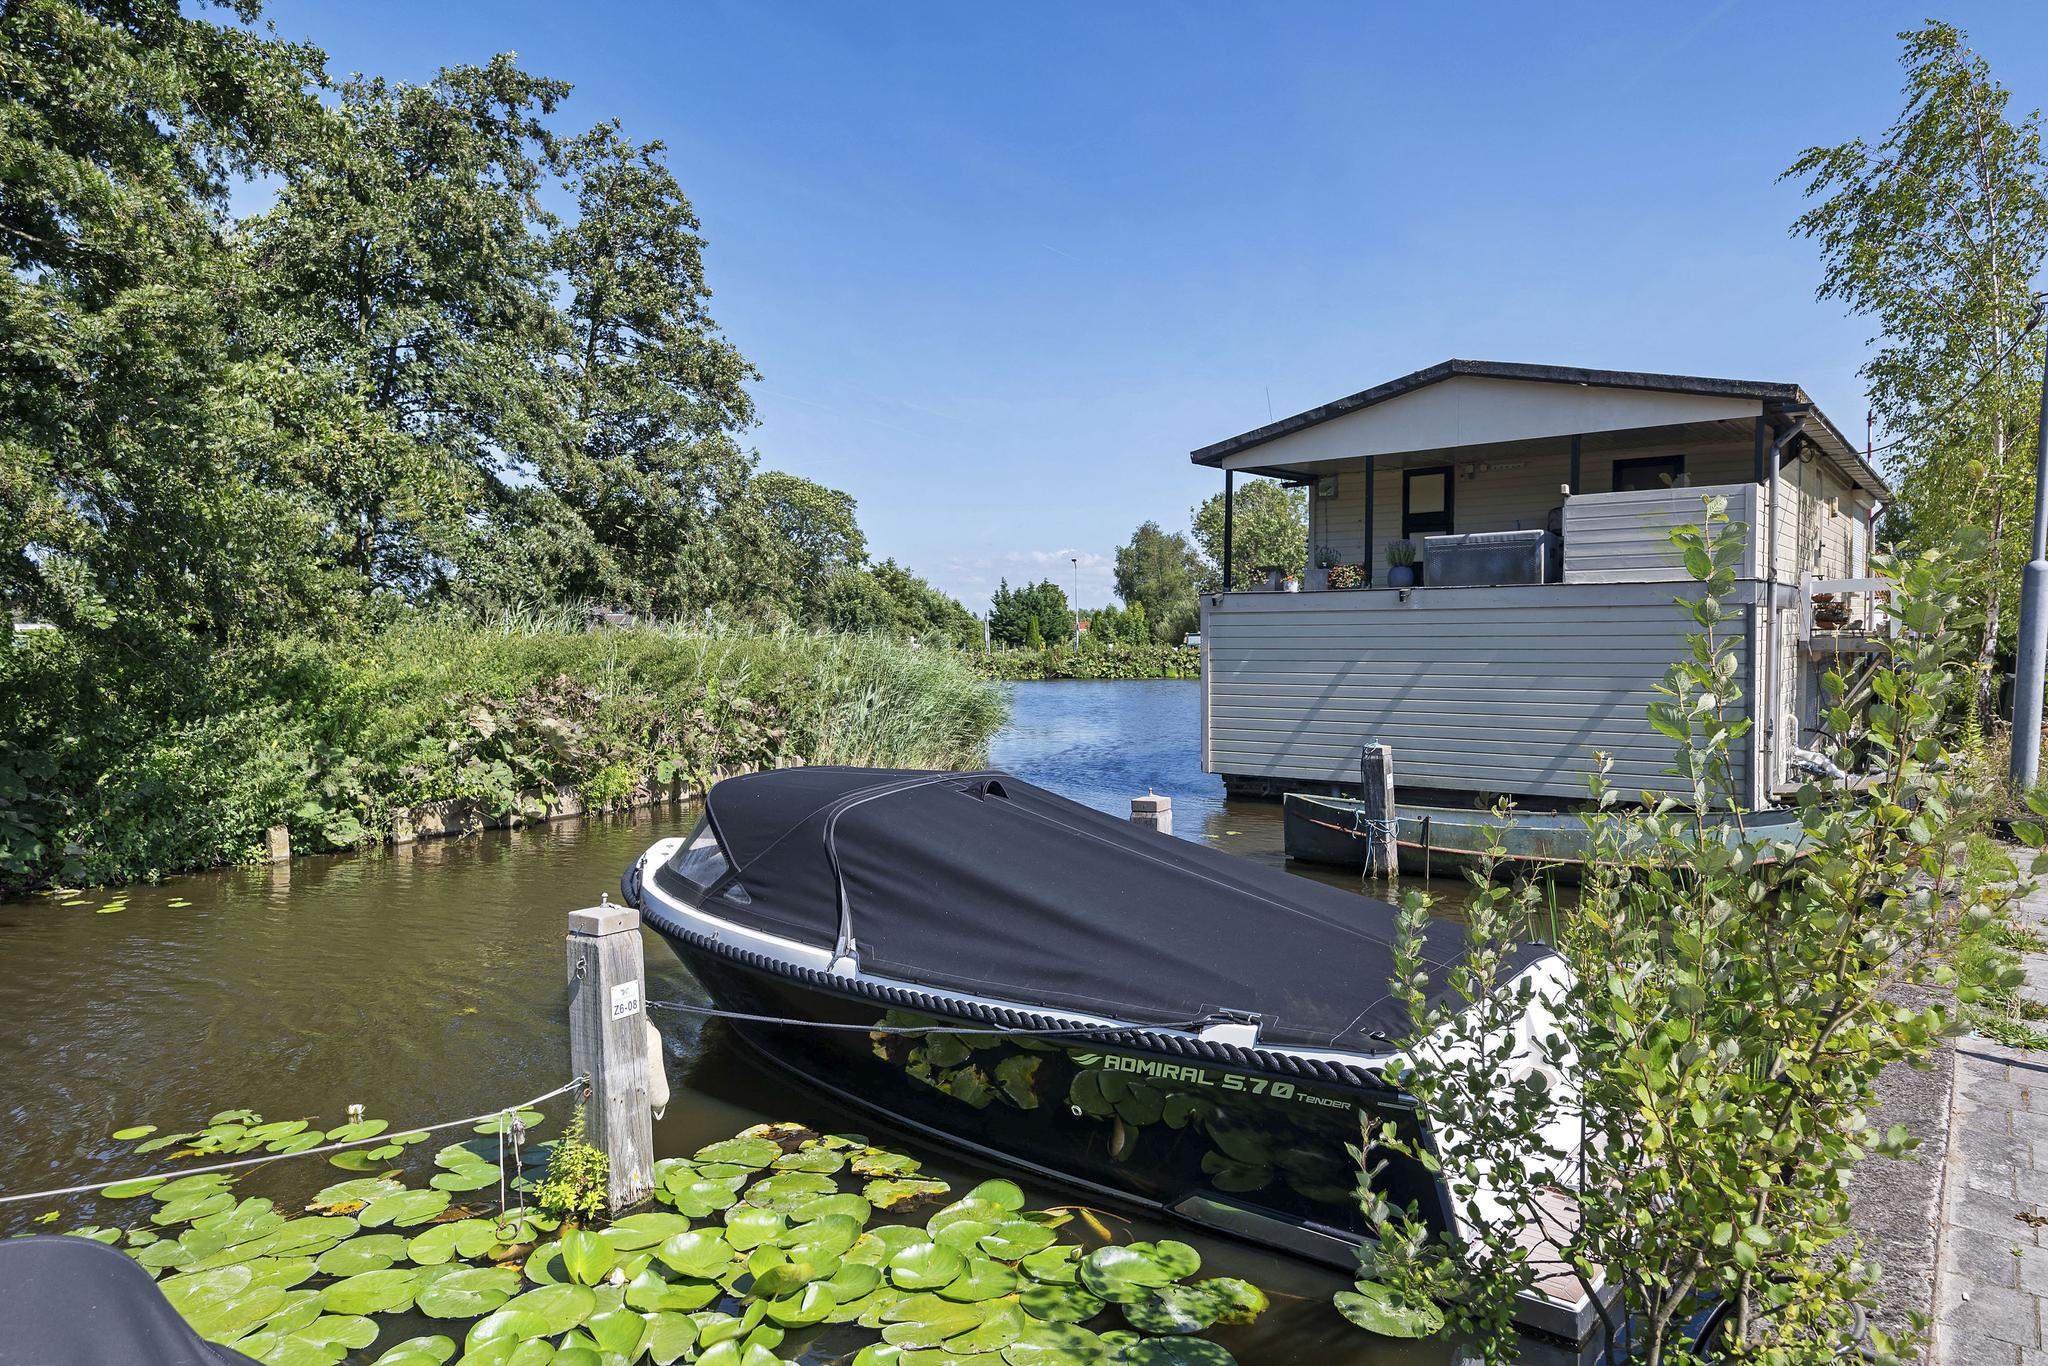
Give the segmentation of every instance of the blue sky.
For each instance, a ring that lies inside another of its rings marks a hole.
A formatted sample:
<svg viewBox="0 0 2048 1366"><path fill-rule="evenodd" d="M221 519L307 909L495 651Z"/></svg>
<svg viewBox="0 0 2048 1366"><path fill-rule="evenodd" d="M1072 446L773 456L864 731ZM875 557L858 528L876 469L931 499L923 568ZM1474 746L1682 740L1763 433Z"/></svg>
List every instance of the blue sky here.
<svg viewBox="0 0 2048 1366"><path fill-rule="evenodd" d="M660 138L704 222L716 317L762 374L753 442L766 462L855 494L874 555L896 557L979 609L999 577L1070 579L1078 555L1084 603L1108 599L1112 551L1144 519L1177 529L1220 479L1187 463L1189 449L1453 355L1800 381L1847 433L1862 434L1865 324L1814 298L1816 252L1786 232L1802 201L1775 177L1808 144L1879 135L1899 107L1895 32L1926 17L1925 3L1606 5L765 3L579 4L277 0L269 13L283 33L324 45L335 68L424 80L439 66L515 50L528 68L574 82L564 127L618 116L637 139ZM2024 111L2048 103L2048 6L2035 1L1950 7Z"/></svg>

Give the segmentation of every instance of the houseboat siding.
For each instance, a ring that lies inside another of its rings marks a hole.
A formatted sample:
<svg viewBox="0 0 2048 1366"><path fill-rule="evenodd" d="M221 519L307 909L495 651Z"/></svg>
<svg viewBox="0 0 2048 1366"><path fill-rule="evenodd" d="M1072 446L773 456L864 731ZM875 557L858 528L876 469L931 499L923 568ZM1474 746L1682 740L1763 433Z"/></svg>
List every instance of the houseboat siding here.
<svg viewBox="0 0 2048 1366"><path fill-rule="evenodd" d="M1755 530L1761 491L1757 485L1745 483L1713 487L1664 489L1574 498L1565 502L1563 520L1565 582L1647 582L1686 577L1682 556L1670 539L1673 529L1703 524L1706 496L1717 495L1727 498L1728 531L1740 523L1747 551L1739 573L1746 578L1756 574L1761 541Z"/></svg>
<svg viewBox="0 0 2048 1366"><path fill-rule="evenodd" d="M1694 590L1688 584L1666 583L1418 589L1407 593L1228 594L1203 599L1205 769L1282 788L1355 785L1360 746L1376 739L1395 747L1397 780L1403 789L1515 794L1569 800L1585 797L1597 752L1613 756L1612 780L1624 791L1674 791L1672 743L1646 726L1644 714L1672 661L1684 652L1687 620L1671 599ZM1734 777L1749 801L1753 758L1745 746ZM1747 672L1748 612L1730 622Z"/></svg>

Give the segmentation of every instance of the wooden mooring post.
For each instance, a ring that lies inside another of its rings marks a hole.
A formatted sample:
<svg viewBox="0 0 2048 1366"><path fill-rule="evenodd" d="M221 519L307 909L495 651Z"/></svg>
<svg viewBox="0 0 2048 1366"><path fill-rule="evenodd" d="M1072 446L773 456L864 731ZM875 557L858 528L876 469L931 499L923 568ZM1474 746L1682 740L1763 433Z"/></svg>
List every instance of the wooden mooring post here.
<svg viewBox="0 0 2048 1366"><path fill-rule="evenodd" d="M1130 819L1132 823L1170 835L1173 827L1171 797L1148 793L1144 796L1133 798L1131 804Z"/></svg>
<svg viewBox="0 0 2048 1366"><path fill-rule="evenodd" d="M572 1070L585 1079L586 1140L609 1159L609 1205L614 1214L643 1202L652 1192L653 1157L651 1066L644 1000L644 961L638 909L607 903L568 914L568 979Z"/></svg>
<svg viewBox="0 0 2048 1366"><path fill-rule="evenodd" d="M1361 755L1361 806L1358 823L1366 842L1364 872L1392 877L1398 867L1398 851L1395 836L1396 809L1394 796L1393 753L1390 746L1375 741L1364 746Z"/></svg>

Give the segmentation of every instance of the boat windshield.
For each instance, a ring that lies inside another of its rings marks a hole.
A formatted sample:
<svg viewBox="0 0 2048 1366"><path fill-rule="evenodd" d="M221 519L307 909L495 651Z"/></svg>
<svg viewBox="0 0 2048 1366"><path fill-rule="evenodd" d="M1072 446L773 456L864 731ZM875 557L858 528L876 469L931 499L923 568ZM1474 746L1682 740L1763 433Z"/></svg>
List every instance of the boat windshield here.
<svg viewBox="0 0 2048 1366"><path fill-rule="evenodd" d="M709 894L731 871L729 862L707 818L700 820L692 835L668 860L668 869L681 878L701 897ZM722 894L736 901L748 903L751 899L736 879L720 890Z"/></svg>

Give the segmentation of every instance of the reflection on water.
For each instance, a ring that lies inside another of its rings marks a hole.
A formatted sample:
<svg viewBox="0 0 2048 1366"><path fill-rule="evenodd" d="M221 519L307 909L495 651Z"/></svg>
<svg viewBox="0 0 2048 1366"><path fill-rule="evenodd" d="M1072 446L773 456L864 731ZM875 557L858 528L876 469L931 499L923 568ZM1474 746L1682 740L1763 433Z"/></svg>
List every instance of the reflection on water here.
<svg viewBox="0 0 2048 1366"><path fill-rule="evenodd" d="M9 1138L0 1149L0 1193L124 1175L135 1162L105 1136L130 1123L183 1126L230 1105L333 1125L353 1102L399 1127L483 1111L551 1088L567 1077L564 914L616 888L619 871L653 839L686 831L695 811L670 810L415 845L363 855L190 877L127 891L125 911L95 915L104 893L63 909L45 897L0 906L0 1114ZM1278 806L1224 802L1220 782L1198 770L1198 685L1177 682L1017 684L1013 722L994 745L993 763L1101 808L1127 814L1129 799L1150 789L1173 796L1177 832L1262 861L1281 863ZM866 1131L892 1142L870 1118L849 1115L764 1068L720 1026L669 1018L669 1069L678 1093L656 1135L659 1153L683 1153L763 1118ZM1326 1271L1225 1241L1196 1238L1211 1273L1245 1276L1269 1290L1274 1307L1257 1327L1215 1331L1244 1363L1441 1362L1453 1359L1446 1344L1397 1344L1352 1330L1327 1304L1339 1282ZM317 1159L297 1159L247 1184L252 1193L310 1192L333 1172ZM669 951L648 937L649 998L702 997ZM133 1220L134 1207L88 1200L65 1205L62 1223ZM24 1231L44 1208L0 1207L0 1235ZM1025 1183L1035 1203L1060 1203L1061 1192ZM939 1160L940 1174L979 1177ZM1161 1227L1134 1220L1141 1237Z"/></svg>

